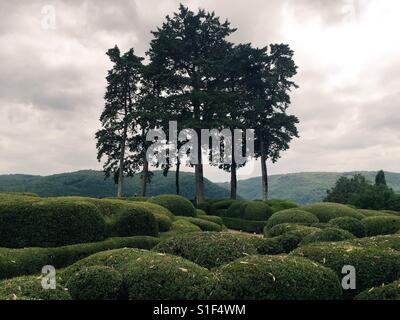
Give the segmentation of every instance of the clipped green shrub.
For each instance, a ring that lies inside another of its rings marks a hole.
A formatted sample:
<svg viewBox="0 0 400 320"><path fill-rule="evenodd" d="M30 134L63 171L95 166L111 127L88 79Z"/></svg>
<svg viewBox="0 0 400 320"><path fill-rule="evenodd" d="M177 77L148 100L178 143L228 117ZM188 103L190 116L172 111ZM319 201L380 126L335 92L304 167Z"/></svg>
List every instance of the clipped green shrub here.
<svg viewBox="0 0 400 320"><path fill-rule="evenodd" d="M213 222L198 218L190 217L176 217L178 218L186 220L199 227L201 230L206 231L214 231L219 232L223 230L222 226Z"/></svg>
<svg viewBox="0 0 400 320"><path fill-rule="evenodd" d="M345 243L357 246L373 248L378 248L389 249L393 250L400 251L400 234L392 234L394 235L376 236L375 237L359 238L355 239L346 241Z"/></svg>
<svg viewBox="0 0 400 320"><path fill-rule="evenodd" d="M203 300L208 298L211 292L213 284L213 278L211 273L205 268L179 257L168 255L154 253L145 255L131 263L127 264L123 274L129 299L134 300L199 300Z"/></svg>
<svg viewBox="0 0 400 320"><path fill-rule="evenodd" d="M30 192L0 192L0 199L4 197L4 198L12 196L16 196L31 197L37 197L38 199L39 195L38 194Z"/></svg>
<svg viewBox="0 0 400 320"><path fill-rule="evenodd" d="M181 234L193 232L198 232L202 230L200 228L189 221L184 219L176 219L172 224L171 229L167 232L163 232L159 237L163 239L175 236L179 234Z"/></svg>
<svg viewBox="0 0 400 320"><path fill-rule="evenodd" d="M355 238L355 236L349 232L341 229L335 228L326 228L312 233L306 236L300 243L300 245L304 245L315 242L335 242L342 241Z"/></svg>
<svg viewBox="0 0 400 320"><path fill-rule="evenodd" d="M64 199L54 199L50 198L37 201L26 200L26 198L31 199L36 199L33 197L17 197L0 203L0 246L12 248L29 247L37 246L42 247L60 246L70 244L103 240L105 237L105 223L103 218L94 205L83 201L76 201Z"/></svg>
<svg viewBox="0 0 400 320"><path fill-rule="evenodd" d="M215 223L221 226L223 226L223 219L221 217L217 216L205 215L201 215L203 216L197 216L197 218L208 221Z"/></svg>
<svg viewBox="0 0 400 320"><path fill-rule="evenodd" d="M318 218L320 222L326 223L333 219L340 217L352 217L361 220L364 216L355 209L351 208L348 206L342 204L332 203L317 203L300 207L301 210L307 211L313 214Z"/></svg>
<svg viewBox="0 0 400 320"><path fill-rule="evenodd" d="M271 207L274 213L280 211L288 209L297 208L298 206L297 204L291 201L287 200L273 199L269 199L271 200L266 200L265 203Z"/></svg>
<svg viewBox="0 0 400 320"><path fill-rule="evenodd" d="M158 236L158 223L154 215L148 210L143 207L134 208L126 207L117 214L113 216L110 225L111 235L114 236L125 237L141 235Z"/></svg>
<svg viewBox="0 0 400 320"><path fill-rule="evenodd" d="M259 201L247 201L242 204L241 209L243 213L242 212L242 217L244 220L259 221L267 221L271 216L273 212L273 211L270 206L269 207L266 203Z"/></svg>
<svg viewBox="0 0 400 320"><path fill-rule="evenodd" d="M123 280L121 274L117 271L109 267L103 266L93 266L82 270L72 275L69 279L66 285L72 298L75 300L117 300L121 298L123 293Z"/></svg>
<svg viewBox="0 0 400 320"><path fill-rule="evenodd" d="M381 300L379 301L386 300L400 300L400 280L383 286L370 288L362 292L354 298L356 299L354 300Z"/></svg>
<svg viewBox="0 0 400 320"><path fill-rule="evenodd" d="M243 219L243 205L248 202L246 201L236 201L232 203L231 204L227 209L224 215L225 216L230 218Z"/></svg>
<svg viewBox="0 0 400 320"><path fill-rule="evenodd" d="M231 199L226 199L224 200L220 200L212 203L210 207L209 212L211 215L215 215L220 216L224 215L228 212L227 211L231 205L237 202L242 202L240 201L239 201Z"/></svg>
<svg viewBox="0 0 400 320"><path fill-rule="evenodd" d="M245 235L242 236L237 234L208 232L202 232L200 233L192 233L180 235L166 240L159 243L153 250L164 253L167 253L180 256L204 267L211 268L218 266L249 254L256 254L256 248L253 241L253 237Z"/></svg>
<svg viewBox="0 0 400 320"><path fill-rule="evenodd" d="M47 290L43 289L41 282L42 280L42 276L26 276L0 281L0 300L72 300L67 290L59 284L59 281L56 281L56 289L51 289Z"/></svg>
<svg viewBox="0 0 400 320"><path fill-rule="evenodd" d="M341 298L341 287L337 275L331 270L306 259L298 257L284 256L248 256L218 268L215 273L218 280L212 298L216 299L255 300L328 300Z"/></svg>
<svg viewBox="0 0 400 320"><path fill-rule="evenodd" d="M226 227L230 229L246 232L251 233L256 233L260 234L264 232L263 231L267 223L266 221L254 221L239 219L226 217L222 217L223 222Z"/></svg>
<svg viewBox="0 0 400 320"><path fill-rule="evenodd" d="M288 210L283 210L275 213L271 216L266 225L268 229L280 224L287 223L302 224L306 224L310 225L314 223L319 223L318 218L311 213L298 209L286 209Z"/></svg>
<svg viewBox="0 0 400 320"><path fill-rule="evenodd" d="M332 219L329 223L331 226L339 228L343 230L345 230L351 233L355 236L361 238L361 237L365 237L366 233L365 227L363 223L359 220L355 218L349 217L342 217L338 218Z"/></svg>
<svg viewBox="0 0 400 320"><path fill-rule="evenodd" d="M161 239L144 236L135 236L137 237L117 238L112 238L101 242L78 244L61 247L51 248L28 248L16 249L0 248L0 279L8 278L39 273L44 265L52 265L59 269L70 265L77 261L95 253L106 250L121 248L125 247L147 249L153 248Z"/></svg>
<svg viewBox="0 0 400 320"><path fill-rule="evenodd" d="M148 199L148 197L138 196L132 196L134 197L130 197L126 198L127 201L131 201L146 202Z"/></svg>
<svg viewBox="0 0 400 320"><path fill-rule="evenodd" d="M274 237L279 236L292 231L303 230L307 230L311 232L315 232L320 230L319 228L307 226L305 225L290 223L284 223L276 225L269 229L267 228L264 229L264 236L268 238L269 237Z"/></svg>
<svg viewBox="0 0 400 320"><path fill-rule="evenodd" d="M370 217L366 218L361 221L365 227L366 232L367 236L371 236L384 235L393 234L400 230L400 217L382 216L384 217Z"/></svg>
<svg viewBox="0 0 400 320"><path fill-rule="evenodd" d="M365 248L347 243L343 242L337 242L335 243L316 243L300 247L293 251L290 255L301 256L307 258L323 265L335 271L339 277L342 277L342 268L346 265L350 265L355 267L357 274L356 290L347 290L344 294L348 297L354 297L357 293L370 288L380 286L383 284L392 282L400 278L400 253L387 249L369 247Z"/></svg>
<svg viewBox="0 0 400 320"><path fill-rule="evenodd" d="M358 212L362 214L363 214L364 217L368 217L383 216L393 216L393 214L381 211L374 210L362 209L358 209Z"/></svg>
<svg viewBox="0 0 400 320"><path fill-rule="evenodd" d="M177 216L192 216L194 217L196 213L195 208L191 202L185 198L181 196L177 195L159 195L149 199L148 202L157 204L162 206L166 208L173 214Z"/></svg>

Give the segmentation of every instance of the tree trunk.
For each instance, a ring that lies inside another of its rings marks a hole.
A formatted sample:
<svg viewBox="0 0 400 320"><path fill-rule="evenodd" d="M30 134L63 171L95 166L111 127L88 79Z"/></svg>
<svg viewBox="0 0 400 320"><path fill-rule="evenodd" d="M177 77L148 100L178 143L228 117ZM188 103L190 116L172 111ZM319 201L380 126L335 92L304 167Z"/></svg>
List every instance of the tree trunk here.
<svg viewBox="0 0 400 320"><path fill-rule="evenodd" d="M231 167L231 178L230 185L231 183L230 197L231 199L236 200L237 198L237 167L235 161L233 161Z"/></svg>
<svg viewBox="0 0 400 320"><path fill-rule="evenodd" d="M261 161L262 181L262 199L264 200L268 200L268 187L269 189L268 183L268 179L267 162L266 164L267 158L265 153L265 149L263 143L261 143Z"/></svg>
<svg viewBox="0 0 400 320"><path fill-rule="evenodd" d="M145 156L144 161L142 175L142 194L141 194L144 198L146 195L147 188L148 174L148 169L149 165L146 157Z"/></svg>
<svg viewBox="0 0 400 320"><path fill-rule="evenodd" d="M121 150L119 162L118 182L117 195L118 199L119 198L123 196L123 192L124 172L124 167L125 149L127 137L127 131L128 127L125 123L124 128L123 135L121 145Z"/></svg>
<svg viewBox="0 0 400 320"><path fill-rule="evenodd" d="M180 171L180 163L179 158L176 165L175 180L176 194L179 195L180 193L180 183L179 179Z"/></svg>

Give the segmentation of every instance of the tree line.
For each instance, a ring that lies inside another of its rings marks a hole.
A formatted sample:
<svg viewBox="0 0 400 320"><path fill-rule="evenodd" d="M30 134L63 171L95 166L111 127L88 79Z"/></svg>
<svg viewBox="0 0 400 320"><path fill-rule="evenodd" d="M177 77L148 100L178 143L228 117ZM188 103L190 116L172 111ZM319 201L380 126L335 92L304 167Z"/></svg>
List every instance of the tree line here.
<svg viewBox="0 0 400 320"><path fill-rule="evenodd" d="M162 26L153 31L146 60L136 55L132 49L122 54L117 46L106 51L113 67L108 71L105 106L100 118L102 128L96 133L99 162L105 158L103 167L106 177L113 177L118 185L117 197L123 196L123 181L125 176L140 174L142 181L141 195L146 196L146 187L152 176L146 154L149 144L145 137L150 129L161 128L167 133L169 121L177 121L179 130L191 128L198 132L198 146L202 145L200 129L254 129L255 141L255 157L261 160L262 184L263 199L268 199L268 176L267 159L275 163L280 157L282 151L287 150L292 139L298 136L298 118L287 111L291 103L290 91L298 86L292 79L298 71L293 58L294 53L287 44L273 44L262 48L254 47L249 43L235 44L227 39L236 31L227 20L223 22L214 14L201 9L196 13L181 4L178 11L171 16L167 16ZM204 202L204 180L202 151L199 146L198 163L194 164L197 203ZM235 200L237 192L237 172L239 168L233 156L231 164L219 164L220 169L231 173L231 198ZM182 163L178 162L157 164L166 176L171 168L175 166L176 193L179 194L179 174Z"/></svg>

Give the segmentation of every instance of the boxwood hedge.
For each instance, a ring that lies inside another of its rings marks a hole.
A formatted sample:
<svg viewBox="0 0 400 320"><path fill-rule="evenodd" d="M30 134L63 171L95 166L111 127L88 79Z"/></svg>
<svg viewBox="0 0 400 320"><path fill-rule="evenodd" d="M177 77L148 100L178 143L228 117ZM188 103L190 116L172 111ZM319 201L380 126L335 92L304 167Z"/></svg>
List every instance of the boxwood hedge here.
<svg viewBox="0 0 400 320"><path fill-rule="evenodd" d="M288 209L297 208L298 206L297 204L293 202L288 200L274 199L269 199L271 200L266 200L265 203L269 205L272 209L274 213L279 211Z"/></svg>
<svg viewBox="0 0 400 320"><path fill-rule="evenodd" d="M185 198L181 196L177 195L159 195L149 199L148 202L157 204L162 206L166 208L173 214L177 216L192 216L194 217L196 213L195 208L191 202Z"/></svg>
<svg viewBox="0 0 400 320"><path fill-rule="evenodd" d="M123 280L121 274L117 271L109 267L103 266L93 266L81 270L70 277L66 285L72 298L75 300L117 300L123 298Z"/></svg>
<svg viewBox="0 0 400 320"><path fill-rule="evenodd" d="M197 216L197 218L208 221L215 223L221 226L223 226L223 220L222 218L218 216L204 215L199 215L201 216Z"/></svg>
<svg viewBox="0 0 400 320"><path fill-rule="evenodd" d="M283 210L275 213L271 216L266 225L268 230L269 229L279 224L288 223L301 224L310 225L314 223L318 223L319 221L317 217L311 213L302 210L296 209L286 209L288 210Z"/></svg>
<svg viewBox="0 0 400 320"><path fill-rule="evenodd" d="M361 220L364 216L359 212L355 209L351 208L348 206L342 204L332 203L317 203L313 204L300 207L301 210L307 211L313 214L318 218L320 222L326 223L333 219L340 217L352 217Z"/></svg>
<svg viewBox="0 0 400 320"><path fill-rule="evenodd" d="M379 248L373 248L369 247L365 248L347 243L338 242L334 243L316 243L300 247L293 251L290 255L301 256L322 264L330 268L336 272L342 278L342 270L343 266L348 265L354 266L356 270L356 286L357 290L349 290L344 293L348 297L353 297L358 293L364 290L384 284L392 282L400 278L400 253L392 250Z"/></svg>
<svg viewBox="0 0 400 320"><path fill-rule="evenodd" d="M259 300L328 300L341 298L342 293L338 277L333 271L309 260L300 257L282 256L248 256L218 268L215 272L217 280L215 289L211 298L218 299Z"/></svg>
<svg viewBox="0 0 400 320"><path fill-rule="evenodd" d="M400 280L383 286L370 288L362 292L354 298L356 299L354 300L381 300L379 301L386 300L400 300Z"/></svg>
<svg viewBox="0 0 400 320"><path fill-rule="evenodd" d="M367 236L373 236L382 235L393 234L400 230L400 217L382 216L377 216L373 217L366 218L361 221L365 228Z"/></svg>
<svg viewBox="0 0 400 320"><path fill-rule="evenodd" d="M199 227L201 230L206 231L214 231L219 232L223 230L222 226L213 222L200 218L188 217L176 217L178 218L186 220Z"/></svg>
<svg viewBox="0 0 400 320"><path fill-rule="evenodd" d="M269 207L266 203L259 201L247 201L242 204L241 208L242 214L241 218L245 220L260 221L267 221L271 216L273 212L273 211L270 206Z"/></svg>
<svg viewBox="0 0 400 320"><path fill-rule="evenodd" d="M355 238L355 236L349 232L341 229L335 228L326 228L312 233L304 237L304 238L300 243L300 245L305 245L310 243L319 242L336 242Z"/></svg>
<svg viewBox="0 0 400 320"><path fill-rule="evenodd" d="M24 275L30 275L35 273L39 273L44 265L52 265L58 268L62 268L72 264L77 261L95 253L106 250L121 248L125 247L147 249L153 248L161 239L144 236L135 236L137 237L117 238L112 238L101 242L78 244L61 247L51 248L28 248L16 249L0 248L0 279L9 278Z"/></svg>
<svg viewBox="0 0 400 320"><path fill-rule="evenodd" d="M0 202L0 246L12 248L31 247L37 246L42 247L60 246L70 244L103 240L105 237L105 221L95 206L87 202L52 198L31 201L26 199L22 200L16 198ZM20 198L29 198L27 197L17 197Z"/></svg>
<svg viewBox="0 0 400 320"><path fill-rule="evenodd" d="M160 234L160 238L163 239L176 236L176 235L181 234L201 231L201 229L200 228L189 221L184 219L176 219L172 224L171 228L168 232L164 232Z"/></svg>
<svg viewBox="0 0 400 320"><path fill-rule="evenodd" d="M235 218L223 217L222 218L224 225L230 229L246 232L251 233L256 233L260 234L264 232L263 231L267 223L266 221L255 221L239 219Z"/></svg>
<svg viewBox="0 0 400 320"><path fill-rule="evenodd" d="M275 226L269 229L270 228L265 228L264 231L264 236L268 238L269 237L274 237L279 236L292 231L303 230L307 230L311 232L321 231L320 230L320 229L316 227L313 227L299 224L289 223L283 223L281 224L275 225Z"/></svg>
<svg viewBox="0 0 400 320"><path fill-rule="evenodd" d="M200 233L195 233L183 234L163 241L156 245L153 250L158 252L167 253L180 256L204 267L211 268L218 266L249 254L256 254L256 247L254 244L254 237L246 235L233 234L224 232L220 233L212 232L202 232Z"/></svg>
<svg viewBox="0 0 400 320"><path fill-rule="evenodd" d="M359 220L351 217L339 217L341 218L336 218L331 220L329 223L331 226L339 228L343 230L345 230L351 233L355 236L361 238L361 237L365 237L366 233L365 227L363 223Z"/></svg>
<svg viewBox="0 0 400 320"><path fill-rule="evenodd" d="M42 276L24 276L6 280L0 281L0 300L71 300L68 290L59 284L60 280L56 282L56 289L47 290L43 289L41 282L42 280Z"/></svg>

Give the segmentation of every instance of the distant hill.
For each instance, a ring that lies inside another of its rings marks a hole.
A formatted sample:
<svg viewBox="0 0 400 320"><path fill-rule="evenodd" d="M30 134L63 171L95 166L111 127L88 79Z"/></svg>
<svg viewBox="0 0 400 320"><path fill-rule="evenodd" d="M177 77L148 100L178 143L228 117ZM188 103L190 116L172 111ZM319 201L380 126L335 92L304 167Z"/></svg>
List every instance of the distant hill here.
<svg viewBox="0 0 400 320"><path fill-rule="evenodd" d="M0 191L17 192L34 192L44 197L49 196L59 196L76 195L94 197L112 197L116 195L116 186L113 179L104 180L104 176L101 171L85 170L82 171L45 176L21 175L0 175ZM175 176L173 172L165 178L161 171L155 171L151 182L148 186L148 195L166 194L175 193ZM195 182L193 173L181 172L180 179L180 184L181 194L189 199L193 199L195 194L194 186ZM229 197L229 191L226 189L206 179L205 180L205 193L207 198L225 198ZM135 194L140 195L141 189L141 181L139 176L131 178L126 178L124 186L126 195L130 196Z"/></svg>
<svg viewBox="0 0 400 320"><path fill-rule="evenodd" d="M300 204L316 202L321 201L326 195L326 191L332 187L340 176L351 176L357 173L363 174L366 178L372 182L375 178L376 172L348 172L344 173L322 172L317 172L313 173L298 173L278 175L272 175L269 177L270 191L270 198L279 198L292 200ZM238 193L245 199L261 199L261 177L238 181ZM400 191L400 173L395 173L385 172L387 183L396 191ZM221 183L218 185L229 189L229 183Z"/></svg>

